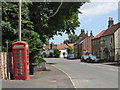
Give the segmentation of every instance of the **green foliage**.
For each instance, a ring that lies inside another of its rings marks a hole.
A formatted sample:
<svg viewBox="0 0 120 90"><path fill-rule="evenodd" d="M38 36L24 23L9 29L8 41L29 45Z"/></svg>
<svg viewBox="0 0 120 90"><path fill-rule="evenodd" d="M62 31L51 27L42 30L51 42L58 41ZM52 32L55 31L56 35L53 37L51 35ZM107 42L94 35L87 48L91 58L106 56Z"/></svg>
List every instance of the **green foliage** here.
<svg viewBox="0 0 120 90"><path fill-rule="evenodd" d="M63 43L65 44L69 43L69 42L68 38L67 40L64 40Z"/></svg>
<svg viewBox="0 0 120 90"><path fill-rule="evenodd" d="M67 46L67 53L69 54L73 54L73 50L72 47L67 44L68 48Z"/></svg>
<svg viewBox="0 0 120 90"><path fill-rule="evenodd" d="M35 62L41 58L41 56L40 56L43 43L49 44L47 40L51 38L55 35L61 35L62 32L64 32L68 34L73 33L74 33L76 28L78 27L80 23L78 20L78 15L80 12L78 9L86 2L68 3L64 2L56 15L50 18L48 17L54 14L60 4L59 2L55 3L51 2L32 2L34 3L28 2L22 2L22 40L28 42L29 44L30 52L29 50L30 56L30 63ZM6 41L7 39L10 43L9 44L9 51L12 51L12 43L18 40L18 24L19 20L18 16L19 12L19 3L17 2L2 2L2 39L3 37L2 44L2 50L5 51L6 51ZM55 55L55 57L59 57L60 55L60 51L55 50L55 52L58 52Z"/></svg>
<svg viewBox="0 0 120 90"><path fill-rule="evenodd" d="M42 62L46 62L41 56L40 58L36 60L36 63L37 65Z"/></svg>
<svg viewBox="0 0 120 90"><path fill-rule="evenodd" d="M54 49L54 57L56 58L60 58L60 54L62 52L58 50L60 49Z"/></svg>
<svg viewBox="0 0 120 90"><path fill-rule="evenodd" d="M37 62L35 61L40 59L38 58L41 58L40 54L42 50L43 44L39 38L41 36L39 34L33 31L25 30L23 30L22 33L23 34L22 41L24 41L28 42L29 46L29 51L30 63L32 63ZM15 40L10 42L10 44L11 48L10 46L11 50L8 51L12 51L12 43L16 41L18 41L18 39Z"/></svg>
<svg viewBox="0 0 120 90"><path fill-rule="evenodd" d="M86 2L63 2L63 3L56 15L52 16L54 17L49 17L54 14L60 4L60 2L33 2L32 5L29 5L30 15L31 20L33 23L34 28L35 32L36 32L42 35L41 37L40 35L41 40L45 43L48 38L52 38L54 34L55 35L63 35L60 33L65 32L66 34L75 33L75 29L79 26L80 22L78 20L78 15L80 12L78 9Z"/></svg>
<svg viewBox="0 0 120 90"><path fill-rule="evenodd" d="M2 42L2 50L5 51L6 51L6 43L5 43L7 39L9 42L16 40L18 37L18 24L19 20L18 16L19 8L18 2L2 2L2 39L3 37ZM29 14L28 3L24 2L23 4L22 2L22 30L24 29L29 30L33 30L33 26L31 20L30 22ZM9 49L11 49L10 47Z"/></svg>
<svg viewBox="0 0 120 90"><path fill-rule="evenodd" d="M64 42L64 44L69 43L75 43L76 40L78 36L75 34L71 34L67 37L70 39L64 40L63 44Z"/></svg>

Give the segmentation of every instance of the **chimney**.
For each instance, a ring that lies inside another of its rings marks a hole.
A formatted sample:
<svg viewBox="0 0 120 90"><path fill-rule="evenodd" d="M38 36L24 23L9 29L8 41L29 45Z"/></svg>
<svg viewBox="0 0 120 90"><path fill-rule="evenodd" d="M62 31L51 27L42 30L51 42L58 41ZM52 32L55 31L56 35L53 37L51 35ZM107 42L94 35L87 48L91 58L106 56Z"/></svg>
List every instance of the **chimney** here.
<svg viewBox="0 0 120 90"><path fill-rule="evenodd" d="M109 17L108 26L109 29L113 24L114 26L114 22L113 18Z"/></svg>
<svg viewBox="0 0 120 90"><path fill-rule="evenodd" d="M93 36L92 29L90 35L91 36Z"/></svg>
<svg viewBox="0 0 120 90"><path fill-rule="evenodd" d="M50 47L50 49L53 49L53 42L51 42Z"/></svg>
<svg viewBox="0 0 120 90"><path fill-rule="evenodd" d="M81 34L85 33L84 29L81 29Z"/></svg>
<svg viewBox="0 0 120 90"><path fill-rule="evenodd" d="M88 36L88 29L86 35Z"/></svg>

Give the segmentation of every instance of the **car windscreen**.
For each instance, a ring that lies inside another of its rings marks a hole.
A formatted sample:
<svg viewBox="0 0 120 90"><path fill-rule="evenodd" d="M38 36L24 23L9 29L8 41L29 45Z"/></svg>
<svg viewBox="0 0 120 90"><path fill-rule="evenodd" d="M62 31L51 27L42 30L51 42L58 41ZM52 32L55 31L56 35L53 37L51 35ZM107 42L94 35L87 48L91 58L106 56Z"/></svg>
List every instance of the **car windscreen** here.
<svg viewBox="0 0 120 90"><path fill-rule="evenodd" d="M82 56L86 59L90 57L86 55Z"/></svg>
<svg viewBox="0 0 120 90"><path fill-rule="evenodd" d="M96 56L89 56L91 57L89 58L96 59Z"/></svg>

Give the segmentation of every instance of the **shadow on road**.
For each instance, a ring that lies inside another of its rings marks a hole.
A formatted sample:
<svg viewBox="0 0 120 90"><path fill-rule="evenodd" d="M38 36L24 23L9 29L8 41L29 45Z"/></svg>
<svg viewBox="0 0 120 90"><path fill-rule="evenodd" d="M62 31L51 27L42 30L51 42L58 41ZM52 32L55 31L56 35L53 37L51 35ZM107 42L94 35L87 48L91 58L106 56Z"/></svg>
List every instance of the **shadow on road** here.
<svg viewBox="0 0 120 90"><path fill-rule="evenodd" d="M111 63L113 64L105 64L108 65L116 66L120 67L120 64L116 63Z"/></svg>
<svg viewBox="0 0 120 90"><path fill-rule="evenodd" d="M51 65L53 65L58 63L45 63Z"/></svg>

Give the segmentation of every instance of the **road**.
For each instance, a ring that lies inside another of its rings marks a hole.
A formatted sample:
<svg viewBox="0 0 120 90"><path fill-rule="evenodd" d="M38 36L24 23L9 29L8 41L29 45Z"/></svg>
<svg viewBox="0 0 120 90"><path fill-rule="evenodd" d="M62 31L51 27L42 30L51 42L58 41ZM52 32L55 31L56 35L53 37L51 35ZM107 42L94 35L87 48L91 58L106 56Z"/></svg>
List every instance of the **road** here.
<svg viewBox="0 0 120 90"><path fill-rule="evenodd" d="M114 66L105 65L96 63L88 63L80 62L80 60L69 60L61 58L60 59L50 58L45 58L45 60L46 60L48 64L50 64L56 68L64 72L71 80L75 88L118 88L118 67Z"/></svg>

